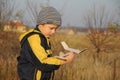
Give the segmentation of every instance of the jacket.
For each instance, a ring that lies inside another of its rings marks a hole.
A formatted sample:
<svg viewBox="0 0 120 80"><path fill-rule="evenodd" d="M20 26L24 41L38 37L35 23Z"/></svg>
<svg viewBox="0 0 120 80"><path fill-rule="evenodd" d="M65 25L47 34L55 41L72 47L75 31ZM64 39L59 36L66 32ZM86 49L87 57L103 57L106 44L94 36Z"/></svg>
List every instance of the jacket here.
<svg viewBox="0 0 120 80"><path fill-rule="evenodd" d="M21 46L20 54L17 59L18 60L18 64L17 67L18 73L20 80L50 80L52 75L52 72L54 76L54 73L53 72L59 68L61 61L58 59L54 57L52 57L52 53L50 44L50 40L47 38L36 28L37 29L32 29L27 32L23 33L19 38Z"/></svg>

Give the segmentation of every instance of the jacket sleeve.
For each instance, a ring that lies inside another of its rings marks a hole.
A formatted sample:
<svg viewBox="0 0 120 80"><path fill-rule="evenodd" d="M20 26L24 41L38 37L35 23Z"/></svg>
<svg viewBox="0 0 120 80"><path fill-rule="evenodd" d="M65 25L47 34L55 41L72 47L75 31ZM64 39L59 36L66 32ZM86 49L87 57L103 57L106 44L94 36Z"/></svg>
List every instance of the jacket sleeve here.
<svg viewBox="0 0 120 80"><path fill-rule="evenodd" d="M59 68L61 62L62 61L58 59L53 57L47 57L47 53L46 53L44 48L40 45L41 43L41 39L40 41L39 35L33 35L29 37L28 40L29 43L34 55L37 60L36 63L37 61L37 67L42 70L45 71L45 70L48 71L54 70Z"/></svg>

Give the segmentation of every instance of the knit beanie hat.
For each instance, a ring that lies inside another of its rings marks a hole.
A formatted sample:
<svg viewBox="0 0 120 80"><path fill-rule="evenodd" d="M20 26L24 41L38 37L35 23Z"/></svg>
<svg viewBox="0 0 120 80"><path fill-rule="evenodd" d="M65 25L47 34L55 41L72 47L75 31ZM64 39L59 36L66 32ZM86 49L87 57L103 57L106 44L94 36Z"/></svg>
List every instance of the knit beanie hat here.
<svg viewBox="0 0 120 80"><path fill-rule="evenodd" d="M61 25L61 15L60 14L55 8L51 7L44 7L40 12L37 18L37 24L55 24L59 26Z"/></svg>

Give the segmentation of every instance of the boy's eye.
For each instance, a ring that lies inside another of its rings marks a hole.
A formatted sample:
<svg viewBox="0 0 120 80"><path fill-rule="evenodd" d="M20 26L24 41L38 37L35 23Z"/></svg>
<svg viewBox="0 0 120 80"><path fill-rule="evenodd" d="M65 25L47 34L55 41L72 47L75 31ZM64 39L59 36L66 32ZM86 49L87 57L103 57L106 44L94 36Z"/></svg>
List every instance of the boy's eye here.
<svg viewBox="0 0 120 80"><path fill-rule="evenodd" d="M49 29L53 29L55 28L51 28Z"/></svg>
<svg viewBox="0 0 120 80"><path fill-rule="evenodd" d="M56 31L56 29L54 28L52 29L50 29Z"/></svg>
<svg viewBox="0 0 120 80"><path fill-rule="evenodd" d="M58 28L49 28L52 30L56 30Z"/></svg>

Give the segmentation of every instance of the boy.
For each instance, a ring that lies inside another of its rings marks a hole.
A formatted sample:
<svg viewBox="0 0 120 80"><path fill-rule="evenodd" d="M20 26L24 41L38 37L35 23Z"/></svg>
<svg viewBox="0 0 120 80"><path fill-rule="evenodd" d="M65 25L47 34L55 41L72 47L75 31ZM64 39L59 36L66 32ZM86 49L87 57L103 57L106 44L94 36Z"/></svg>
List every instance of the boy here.
<svg viewBox="0 0 120 80"><path fill-rule="evenodd" d="M54 57L52 57L52 53L49 39L55 32L57 28L61 25L61 17L57 10L55 8L51 7L44 7L40 12L37 21L37 25L35 29L32 29L27 32L22 34L19 39L20 41L21 47L20 56L16 59L18 59L18 63L17 70L18 68L18 73L20 80L48 80L52 79L53 80L54 73L55 72L53 71L58 69L60 65L66 64L72 61L75 53L71 52L68 53L72 53L67 56L66 57L66 62L65 60L61 60Z"/></svg>

